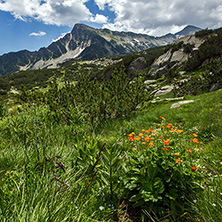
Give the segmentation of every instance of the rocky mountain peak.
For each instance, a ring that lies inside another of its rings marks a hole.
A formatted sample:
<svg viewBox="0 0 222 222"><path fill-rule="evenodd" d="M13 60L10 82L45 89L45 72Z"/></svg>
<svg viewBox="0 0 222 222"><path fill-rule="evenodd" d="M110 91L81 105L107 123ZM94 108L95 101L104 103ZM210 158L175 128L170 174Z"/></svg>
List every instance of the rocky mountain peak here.
<svg viewBox="0 0 222 222"><path fill-rule="evenodd" d="M130 32L123 32L113 31L106 29L95 29L87 25L77 23L79 24L75 24L71 32L67 34L62 38L46 47L34 52L24 51L26 52L21 51L16 53L12 52L2 56L0 56L0 75L7 75L20 70L50 68L55 68L67 61L74 58L79 58L85 60L92 60L111 55L120 55L138 52L152 47L170 44L178 38L174 35L170 34L160 37L156 37L143 34L138 34ZM189 32L195 29L191 26L176 34L180 35L187 33L185 31Z"/></svg>
<svg viewBox="0 0 222 222"><path fill-rule="evenodd" d="M183 30L182 30L176 33L175 34L176 37L179 38L182 36L194 34L196 32L201 30L201 28L191 25L186 26Z"/></svg>
<svg viewBox="0 0 222 222"><path fill-rule="evenodd" d="M72 34L79 31L94 31L95 29L91 27L84 24L78 23L76 24L75 24L71 32Z"/></svg>

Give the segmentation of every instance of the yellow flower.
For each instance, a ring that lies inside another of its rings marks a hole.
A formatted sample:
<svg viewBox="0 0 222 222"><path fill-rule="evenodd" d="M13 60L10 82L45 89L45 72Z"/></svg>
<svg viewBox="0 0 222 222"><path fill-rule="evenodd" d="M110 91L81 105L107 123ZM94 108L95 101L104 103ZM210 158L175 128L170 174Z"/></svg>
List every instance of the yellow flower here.
<svg viewBox="0 0 222 222"><path fill-rule="evenodd" d="M154 146L154 144L155 143L151 142L147 145L152 146Z"/></svg>
<svg viewBox="0 0 222 222"><path fill-rule="evenodd" d="M137 148L133 147L135 148L132 148L133 151L137 150Z"/></svg>
<svg viewBox="0 0 222 222"><path fill-rule="evenodd" d="M194 133L193 132L193 136L198 137L198 135Z"/></svg>
<svg viewBox="0 0 222 222"><path fill-rule="evenodd" d="M174 156L180 156L180 154L179 153L175 153Z"/></svg>
<svg viewBox="0 0 222 222"><path fill-rule="evenodd" d="M197 148L194 149L197 151L199 151L199 149Z"/></svg>
<svg viewBox="0 0 222 222"><path fill-rule="evenodd" d="M165 120L167 119L161 116L160 117L161 119Z"/></svg>
<svg viewBox="0 0 222 222"><path fill-rule="evenodd" d="M145 134L141 133L139 135L140 137L144 135Z"/></svg>
<svg viewBox="0 0 222 222"><path fill-rule="evenodd" d="M143 142L141 143L144 145L147 143Z"/></svg>
<svg viewBox="0 0 222 222"><path fill-rule="evenodd" d="M142 129L142 132L145 132L145 129Z"/></svg>

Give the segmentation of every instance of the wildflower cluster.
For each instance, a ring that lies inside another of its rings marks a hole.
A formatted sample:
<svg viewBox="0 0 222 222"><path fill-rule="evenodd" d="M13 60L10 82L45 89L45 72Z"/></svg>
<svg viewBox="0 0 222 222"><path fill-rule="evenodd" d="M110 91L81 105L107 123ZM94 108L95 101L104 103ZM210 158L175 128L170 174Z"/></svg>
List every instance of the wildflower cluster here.
<svg viewBox="0 0 222 222"><path fill-rule="evenodd" d="M172 123L166 123L166 117L161 117L161 122L154 128L143 129L137 135L134 131L127 135L127 143L129 144L128 155L130 162L130 168L127 174L127 178L132 178L127 180L125 185L128 192L133 194L130 199L131 201L140 206L147 203L156 203L157 208L159 202L162 207L165 203L169 204L173 200L181 201L181 199L184 195L192 193L195 188L197 180L199 180L198 164L199 152L199 146L198 135L194 133L190 135L190 139L186 142L184 140L184 130L176 128ZM155 205L149 205L153 207Z"/></svg>

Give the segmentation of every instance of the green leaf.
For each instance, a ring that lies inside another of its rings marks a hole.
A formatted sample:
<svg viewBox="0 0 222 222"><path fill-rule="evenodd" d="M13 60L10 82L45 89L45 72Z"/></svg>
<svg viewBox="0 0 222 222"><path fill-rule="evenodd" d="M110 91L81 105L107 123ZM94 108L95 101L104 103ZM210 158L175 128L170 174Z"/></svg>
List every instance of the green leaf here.
<svg viewBox="0 0 222 222"><path fill-rule="evenodd" d="M131 202L136 202L142 198L142 195L140 194L137 194L133 195L130 199Z"/></svg>

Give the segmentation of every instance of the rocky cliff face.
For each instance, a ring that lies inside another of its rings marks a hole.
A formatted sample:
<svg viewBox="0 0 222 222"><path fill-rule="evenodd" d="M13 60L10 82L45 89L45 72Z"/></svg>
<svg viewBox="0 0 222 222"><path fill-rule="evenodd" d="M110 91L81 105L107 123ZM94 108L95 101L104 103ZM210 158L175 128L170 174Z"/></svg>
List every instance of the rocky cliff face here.
<svg viewBox="0 0 222 222"><path fill-rule="evenodd" d="M189 57L193 51L198 50L199 46L205 41L203 38L198 38L194 36L196 35L188 35L183 37L182 37L174 42L165 53L155 60L149 72L151 76L155 79L164 77L169 70L171 70L171 71L176 69L187 62Z"/></svg>
<svg viewBox="0 0 222 222"><path fill-rule="evenodd" d="M82 24L76 24L71 32L67 34L62 38L46 47L42 48L38 51L32 52L26 50L22 51L9 53L2 56L0 56L0 75L7 75L20 70L50 68L55 68L67 61L74 58L79 58L85 60L90 60L99 58L110 55L119 54L121 55L141 51L151 47L170 44L177 39L177 35L170 34L160 37L155 37L141 34L137 34L130 32L119 32L106 29L95 29Z"/></svg>

